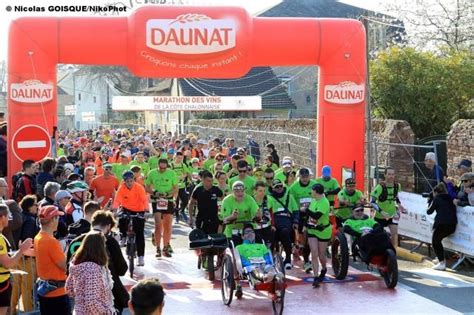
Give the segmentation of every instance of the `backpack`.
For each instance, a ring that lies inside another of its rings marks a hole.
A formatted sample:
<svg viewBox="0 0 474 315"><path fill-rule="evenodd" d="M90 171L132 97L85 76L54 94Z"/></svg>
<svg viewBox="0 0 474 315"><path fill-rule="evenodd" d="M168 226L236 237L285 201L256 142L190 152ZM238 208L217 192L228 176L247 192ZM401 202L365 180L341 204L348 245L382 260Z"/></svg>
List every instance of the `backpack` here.
<svg viewBox="0 0 474 315"><path fill-rule="evenodd" d="M388 196L388 189L386 185L385 184L381 184L382 189L382 193L380 195L378 199L380 202L384 202L387 200ZM394 188L393 196L393 200L396 200L398 194L399 184L395 182L394 185L393 190Z"/></svg>
<svg viewBox="0 0 474 315"><path fill-rule="evenodd" d="M19 196L18 195L18 188L21 184L21 182L20 180L23 175L23 173L21 172L19 172L12 176L12 188L13 186L12 199L16 201Z"/></svg>

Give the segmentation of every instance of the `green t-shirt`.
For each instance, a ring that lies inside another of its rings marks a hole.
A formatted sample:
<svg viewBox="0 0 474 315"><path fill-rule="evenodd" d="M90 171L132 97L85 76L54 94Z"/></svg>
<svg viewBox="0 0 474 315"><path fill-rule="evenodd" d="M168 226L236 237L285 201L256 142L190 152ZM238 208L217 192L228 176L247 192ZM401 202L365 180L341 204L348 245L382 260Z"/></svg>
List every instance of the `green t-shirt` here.
<svg viewBox="0 0 474 315"><path fill-rule="evenodd" d="M159 193L167 194L171 193L174 185L178 185L178 178L175 172L170 169L166 169L162 174L158 169L154 169L149 172L145 182L146 185L152 185L153 189Z"/></svg>
<svg viewBox="0 0 474 315"><path fill-rule="evenodd" d="M312 187L316 182L315 180L311 179L310 180L307 186L302 186L300 182L301 181L297 181L292 184L289 189L290 194L295 198L295 200L299 206L299 208L304 207L308 207L312 200Z"/></svg>
<svg viewBox="0 0 474 315"><path fill-rule="evenodd" d="M316 220L312 218L308 215L308 219L307 223L308 233L309 234L313 235L322 240L327 240L331 238L332 231L332 227L329 220L330 206L329 200L325 197L321 198L323 199L318 200L314 199L312 200L308 210L312 213L318 213L318 212L322 214L320 218ZM326 227L321 231L316 229L317 226Z"/></svg>
<svg viewBox="0 0 474 315"><path fill-rule="evenodd" d="M222 220L231 215L235 209L239 212L236 222L249 222L253 221L258 209L258 205L252 197L246 194L241 202L237 202L233 194L232 194L224 198L221 209L220 216ZM226 225L224 232L227 238L231 238L234 230L240 230L235 232L240 233L243 228L244 224L242 223L232 223Z"/></svg>
<svg viewBox="0 0 474 315"><path fill-rule="evenodd" d="M256 181L253 177L246 175L248 176L245 176L244 180L240 180L238 175L230 179L229 181L229 185L231 188L233 184L237 181L242 181L244 184L246 194L253 196L254 192L254 188L256 183Z"/></svg>
<svg viewBox="0 0 474 315"><path fill-rule="evenodd" d="M373 228L373 226L378 223L373 219L368 216L366 214L364 217L360 219L356 219L352 217L351 217L344 222L343 226L348 226L353 230L362 234L363 229L366 228Z"/></svg>
<svg viewBox="0 0 474 315"><path fill-rule="evenodd" d="M117 179L120 181L122 181L122 175L124 171L130 170L130 165L128 164L124 165L120 163L115 163L113 164L112 165L112 171Z"/></svg>
<svg viewBox="0 0 474 315"><path fill-rule="evenodd" d="M324 187L324 191L326 194L326 192L335 190L340 187L336 179L335 178L331 178L327 181L322 177L319 178L315 181L320 184ZM335 195L328 195L327 197L330 202L334 202L335 198Z"/></svg>
<svg viewBox="0 0 474 315"><path fill-rule="evenodd" d="M213 165L217 162L216 159L213 159L209 158L205 160L203 164L203 169L207 170L212 173L213 171Z"/></svg>
<svg viewBox="0 0 474 315"><path fill-rule="evenodd" d="M291 213L299 211L299 207L294 198L291 194L290 195L288 191L287 188L285 193L282 197L278 199L280 202L277 201L277 198L270 196L268 198L269 206L272 210L273 214L274 213L280 212L285 210L284 205L286 205L287 197L287 195L289 195L288 200L288 209Z"/></svg>
<svg viewBox="0 0 474 315"><path fill-rule="evenodd" d="M178 188L181 189L186 187L188 175L190 173L189 169L187 165L183 163L178 164L174 162L171 162L170 168L175 172L178 178Z"/></svg>
<svg viewBox="0 0 474 315"><path fill-rule="evenodd" d="M167 159L167 154L163 153L162 155L158 157L159 156L154 156L150 157L148 161L149 169L150 170L157 169L158 167L159 158L160 159Z"/></svg>
<svg viewBox="0 0 474 315"><path fill-rule="evenodd" d="M133 161L128 165L130 165L130 169L131 168L136 165L141 167L141 171L145 176L149 173L150 169L149 164L145 162L141 163L140 163L137 161Z"/></svg>
<svg viewBox="0 0 474 315"><path fill-rule="evenodd" d="M277 164L273 163L272 164L270 167L266 164L263 164L262 168L264 172L267 168L271 168L274 172L278 170L279 168Z"/></svg>
<svg viewBox="0 0 474 315"><path fill-rule="evenodd" d="M376 202L379 207L381 211L383 211L387 213L392 217L396 215L397 204L396 203L396 196L394 196L394 187L386 187L387 189L387 199L383 202L379 200L379 198L382 193L383 189L382 185L378 184L375 188L371 195L372 197L376 198ZM379 211L376 211L375 217L379 219L383 219L383 217L380 213ZM402 191L401 190L401 186L402 185L398 184L398 192Z"/></svg>
<svg viewBox="0 0 474 315"><path fill-rule="evenodd" d="M253 168L255 167L255 160L251 155L247 155L245 158L245 159L249 165Z"/></svg>
<svg viewBox="0 0 474 315"><path fill-rule="evenodd" d="M227 163L223 165L223 170L225 173L229 172L230 168L231 168L231 164L229 163Z"/></svg>
<svg viewBox="0 0 474 315"><path fill-rule="evenodd" d="M336 211L335 216L340 218L344 220L347 219L352 216L352 205L353 206L357 204L357 202L361 199L363 199L363 194L360 190L355 190L354 194L351 196L347 195L346 189L342 189L338 194L338 200L341 201L350 201L351 205L351 206L339 207L340 208Z"/></svg>
<svg viewBox="0 0 474 315"><path fill-rule="evenodd" d="M255 243L251 244L243 244L236 246L236 248L240 255L251 262L253 257L254 258L263 258L266 256L265 255L269 254L269 250L265 244L259 243Z"/></svg>

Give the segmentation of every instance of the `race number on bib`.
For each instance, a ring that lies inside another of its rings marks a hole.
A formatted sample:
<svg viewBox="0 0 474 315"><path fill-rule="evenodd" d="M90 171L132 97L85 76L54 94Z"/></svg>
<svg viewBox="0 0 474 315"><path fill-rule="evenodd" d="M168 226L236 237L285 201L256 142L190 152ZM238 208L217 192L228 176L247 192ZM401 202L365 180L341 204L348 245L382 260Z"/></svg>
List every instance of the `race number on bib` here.
<svg viewBox="0 0 474 315"><path fill-rule="evenodd" d="M168 209L168 200L164 199L158 199L157 201L157 205L156 207L158 211L164 211Z"/></svg>

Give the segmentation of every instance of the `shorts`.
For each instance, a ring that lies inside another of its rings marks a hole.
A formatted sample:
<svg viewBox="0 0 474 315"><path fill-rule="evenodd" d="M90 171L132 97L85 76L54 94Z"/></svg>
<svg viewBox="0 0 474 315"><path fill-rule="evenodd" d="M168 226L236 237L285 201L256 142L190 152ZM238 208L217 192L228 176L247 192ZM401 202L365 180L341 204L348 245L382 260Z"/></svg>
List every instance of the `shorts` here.
<svg viewBox="0 0 474 315"><path fill-rule="evenodd" d="M9 307L11 304L12 288L12 284L10 280L11 279L9 279L1 283L0 284L0 291L3 290L0 294L0 307Z"/></svg>
<svg viewBox="0 0 474 315"><path fill-rule="evenodd" d="M383 219L381 219L374 217L374 220L378 223L383 227L386 227L390 225L398 225L398 223L394 223L391 217L389 220Z"/></svg>
<svg viewBox="0 0 474 315"><path fill-rule="evenodd" d="M327 242L331 241L331 238L326 239L322 238L319 237L313 234L307 233L308 240L310 238L314 238L319 239L317 240L323 242Z"/></svg>
<svg viewBox="0 0 474 315"><path fill-rule="evenodd" d="M157 208L157 204L156 202L152 202L151 204L152 206L152 210L153 214L157 213L168 214L172 214L175 212L174 207L174 203L172 200L168 200L168 205L167 210L158 210Z"/></svg>

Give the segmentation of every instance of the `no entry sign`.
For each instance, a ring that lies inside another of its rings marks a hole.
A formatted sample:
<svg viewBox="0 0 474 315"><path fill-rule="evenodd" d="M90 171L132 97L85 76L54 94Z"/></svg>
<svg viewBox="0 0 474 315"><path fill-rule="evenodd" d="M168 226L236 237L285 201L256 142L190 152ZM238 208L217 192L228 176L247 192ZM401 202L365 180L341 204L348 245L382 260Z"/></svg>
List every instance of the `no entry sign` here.
<svg viewBox="0 0 474 315"><path fill-rule="evenodd" d="M46 157L49 153L51 148L51 140L50 136L46 130L36 125L26 125L17 130L13 136L12 141L12 149L13 153L19 160L23 161L29 159L36 161L39 161Z"/></svg>

